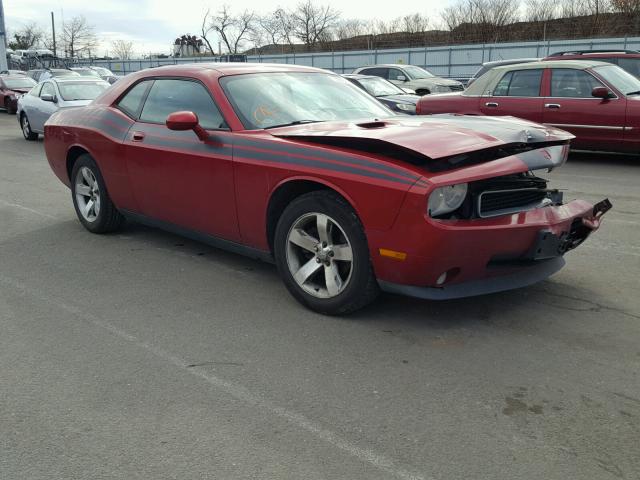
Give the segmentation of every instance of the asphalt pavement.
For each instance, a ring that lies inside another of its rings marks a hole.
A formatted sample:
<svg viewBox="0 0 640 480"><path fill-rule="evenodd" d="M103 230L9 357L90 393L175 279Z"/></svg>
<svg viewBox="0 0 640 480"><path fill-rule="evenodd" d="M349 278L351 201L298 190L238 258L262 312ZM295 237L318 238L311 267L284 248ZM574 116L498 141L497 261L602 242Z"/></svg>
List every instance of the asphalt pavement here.
<svg viewBox="0 0 640 480"><path fill-rule="evenodd" d="M553 186L566 189L565 197L598 201L608 196L614 205L599 231L567 258L567 267L549 280L526 289L463 300L430 302L383 294L373 306L346 318L330 318L311 313L293 300L277 276L275 267L133 223L117 234L100 236L86 232L75 217L68 189L55 178L46 161L42 142L25 142L14 117L0 112L0 479L231 479L461 479L640 479L640 158L599 154L573 154L566 166L548 175Z"/></svg>

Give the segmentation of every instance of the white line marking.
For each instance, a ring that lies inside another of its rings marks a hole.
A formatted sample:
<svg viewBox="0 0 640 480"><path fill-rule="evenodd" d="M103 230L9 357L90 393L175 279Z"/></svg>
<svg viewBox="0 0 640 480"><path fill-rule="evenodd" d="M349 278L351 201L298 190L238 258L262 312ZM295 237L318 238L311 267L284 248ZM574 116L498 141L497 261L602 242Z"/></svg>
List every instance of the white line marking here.
<svg viewBox="0 0 640 480"><path fill-rule="evenodd" d="M58 218L54 216L19 204L8 202L4 200L0 199L0 203L6 206L12 207L33 213L40 216L47 218L53 219L57 219Z"/></svg>
<svg viewBox="0 0 640 480"><path fill-rule="evenodd" d="M121 329L76 306L67 304L53 297L3 275L0 279L0 283L11 287L23 294L27 294L57 307L75 316L82 321L107 331L115 336L147 351L171 364L185 372L201 379L231 396L250 405L267 411L286 420L329 444L402 480L433 480L433 477L425 477L399 466L392 460L372 450L361 447L341 437L337 434L299 413L288 410L252 392L245 387L220 378L198 367L187 368L191 364L183 359L153 345L143 341Z"/></svg>

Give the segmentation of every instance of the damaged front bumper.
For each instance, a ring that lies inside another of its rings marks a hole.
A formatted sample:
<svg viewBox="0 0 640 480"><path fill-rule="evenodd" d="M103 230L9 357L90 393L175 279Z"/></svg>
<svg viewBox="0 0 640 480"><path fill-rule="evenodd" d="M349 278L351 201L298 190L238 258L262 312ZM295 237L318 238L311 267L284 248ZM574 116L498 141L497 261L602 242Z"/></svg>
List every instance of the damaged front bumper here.
<svg viewBox="0 0 640 480"><path fill-rule="evenodd" d="M522 213L518 221L508 224L492 223L488 220L465 222L461 225L444 225L437 242L445 247L436 255L412 256L412 268L423 268L422 279L429 270L429 283L425 286L379 279L381 289L388 292L432 300L444 300L482 295L524 287L542 281L560 270L565 264L563 255L583 243L591 233L599 228L603 216L612 206L610 200L606 199L594 206L582 201L575 201L564 205L549 207ZM408 271L406 278L415 278L421 274ZM447 280L438 286L434 274Z"/></svg>

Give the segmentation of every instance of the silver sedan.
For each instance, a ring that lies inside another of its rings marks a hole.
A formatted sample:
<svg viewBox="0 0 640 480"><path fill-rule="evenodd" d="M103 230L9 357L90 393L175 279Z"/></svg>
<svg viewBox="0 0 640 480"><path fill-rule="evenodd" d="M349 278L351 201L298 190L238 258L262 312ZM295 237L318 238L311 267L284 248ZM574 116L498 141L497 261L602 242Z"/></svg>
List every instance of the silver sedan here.
<svg viewBox="0 0 640 480"><path fill-rule="evenodd" d="M18 99L17 114L25 140L38 140L38 135L44 133L44 124L51 115L60 109L86 106L111 85L105 81L74 77L60 77L49 79L36 85L31 91Z"/></svg>

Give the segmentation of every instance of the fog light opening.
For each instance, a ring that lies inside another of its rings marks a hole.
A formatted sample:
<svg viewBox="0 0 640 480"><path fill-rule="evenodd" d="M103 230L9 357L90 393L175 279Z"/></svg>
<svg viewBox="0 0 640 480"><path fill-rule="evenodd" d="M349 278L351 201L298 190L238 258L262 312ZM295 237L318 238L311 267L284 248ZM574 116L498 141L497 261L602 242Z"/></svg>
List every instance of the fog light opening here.
<svg viewBox="0 0 640 480"><path fill-rule="evenodd" d="M443 286L444 284L453 280L460 272L460 268L458 267L454 267L444 272L438 277L436 281L436 285L439 287Z"/></svg>

